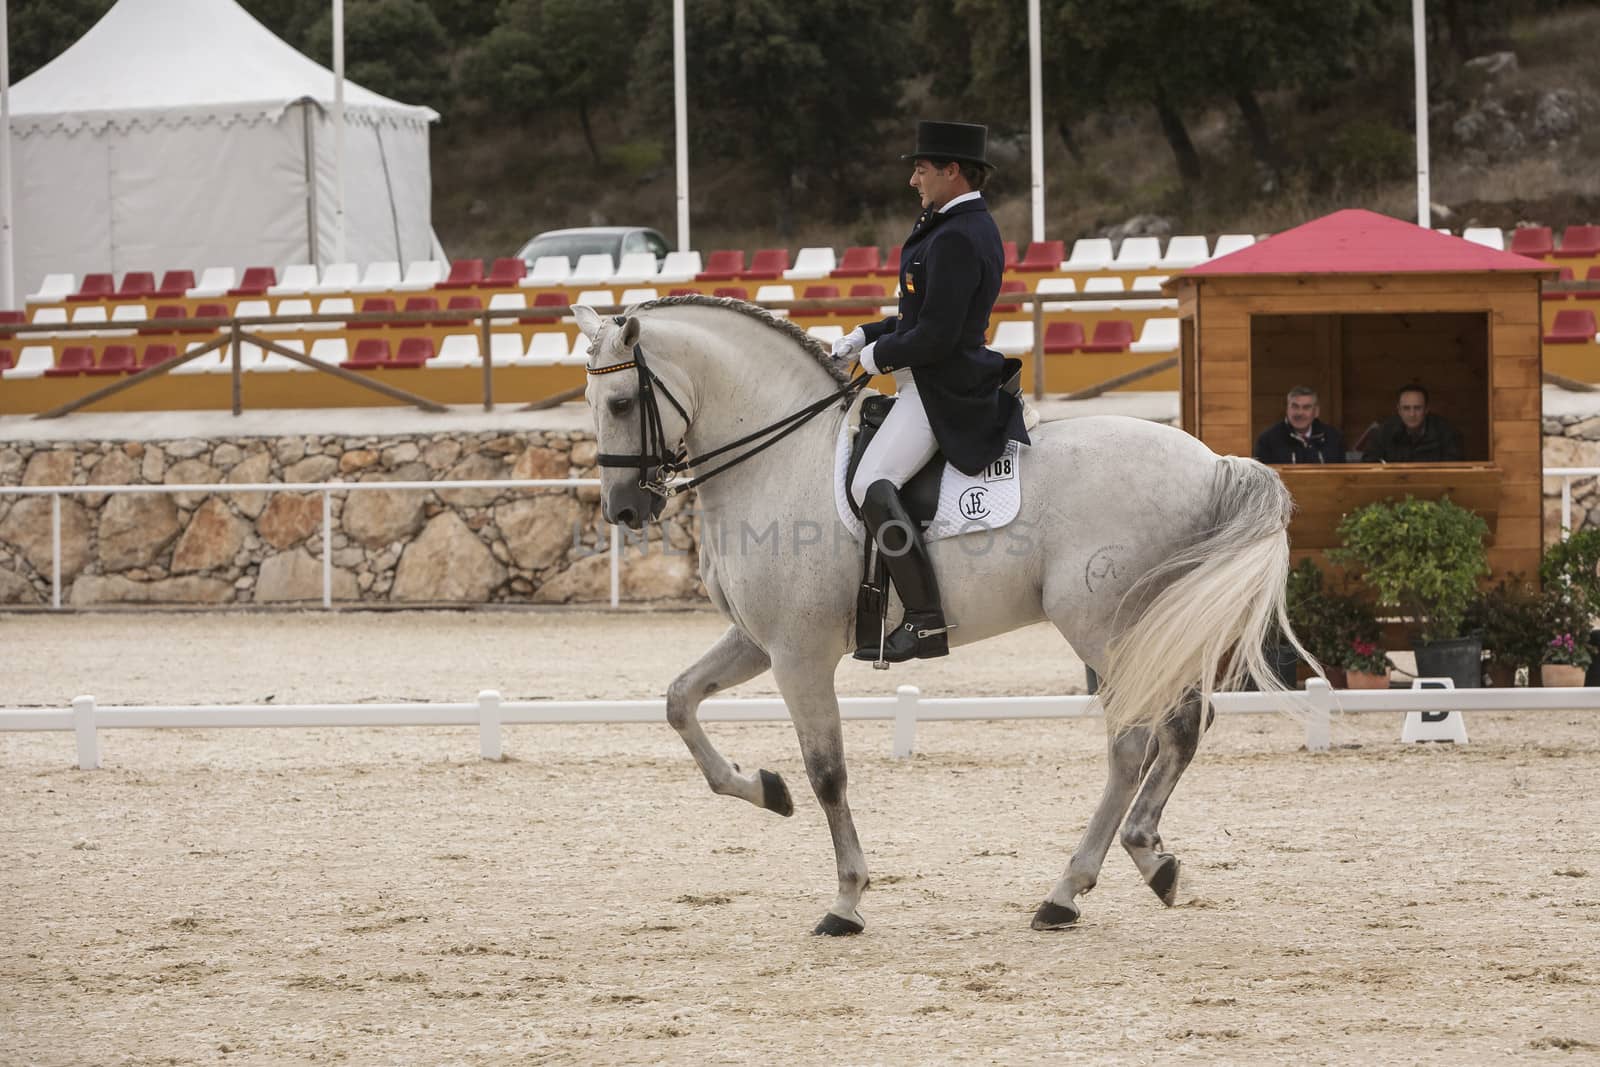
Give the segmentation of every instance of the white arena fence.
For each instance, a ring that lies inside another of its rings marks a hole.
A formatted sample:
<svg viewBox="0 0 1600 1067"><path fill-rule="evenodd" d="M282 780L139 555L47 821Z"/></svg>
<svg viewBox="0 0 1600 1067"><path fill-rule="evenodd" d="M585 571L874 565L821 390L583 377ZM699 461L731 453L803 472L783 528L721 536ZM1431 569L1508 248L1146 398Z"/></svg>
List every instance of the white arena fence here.
<svg viewBox="0 0 1600 1067"><path fill-rule="evenodd" d="M73 731L80 770L100 767L98 732L103 729L178 729L477 726L481 758L495 760L502 758L504 725L651 723L666 727L665 700L581 701L505 701L497 691L484 689L472 703L298 705L99 706L92 695L75 698L70 709L0 709L0 731ZM1447 680L1417 679L1411 690L1336 690L1315 677L1292 702L1280 694L1241 692L1215 693L1214 705L1219 714L1291 713L1304 722L1306 750L1315 752L1329 749L1332 717L1337 714L1487 711L1503 712L1600 710L1600 688L1498 689L1449 689ZM915 686L900 686L894 696L842 698L839 703L844 720L893 722L891 754L898 759L913 755L918 722L1090 718L1102 715L1097 698L1090 696L970 697L924 697ZM701 704L698 717L709 722L782 722L790 717L781 699L712 699Z"/></svg>
<svg viewBox="0 0 1600 1067"><path fill-rule="evenodd" d="M1562 478L1561 495L1561 528L1563 540L1571 530L1572 504L1572 484L1575 479L1586 477L1600 477L1600 467L1559 467L1555 468L1544 468L1542 473L1545 478Z"/></svg>
<svg viewBox="0 0 1600 1067"><path fill-rule="evenodd" d="M258 492L313 492L321 494L321 531L322 607L332 608L332 493L343 492L412 490L417 491L476 489L517 489L599 487L599 478L568 478L564 479L502 479L370 482L266 483L225 483L53 486L0 486L0 495L51 497L52 583L52 608L61 609L61 498L74 495L133 493L161 493L228 494ZM612 528L606 529L610 562L610 606L619 606L621 536Z"/></svg>

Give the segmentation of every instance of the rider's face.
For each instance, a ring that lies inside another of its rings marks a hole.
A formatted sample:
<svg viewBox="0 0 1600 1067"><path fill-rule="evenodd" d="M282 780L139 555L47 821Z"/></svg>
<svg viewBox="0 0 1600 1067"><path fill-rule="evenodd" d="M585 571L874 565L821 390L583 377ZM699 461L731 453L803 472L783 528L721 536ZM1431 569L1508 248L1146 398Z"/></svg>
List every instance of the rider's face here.
<svg viewBox="0 0 1600 1067"><path fill-rule="evenodd" d="M925 209L939 209L957 194L954 185L960 178L960 166L952 163L943 168L939 168L929 160L917 159L909 183L921 195L921 206Z"/></svg>

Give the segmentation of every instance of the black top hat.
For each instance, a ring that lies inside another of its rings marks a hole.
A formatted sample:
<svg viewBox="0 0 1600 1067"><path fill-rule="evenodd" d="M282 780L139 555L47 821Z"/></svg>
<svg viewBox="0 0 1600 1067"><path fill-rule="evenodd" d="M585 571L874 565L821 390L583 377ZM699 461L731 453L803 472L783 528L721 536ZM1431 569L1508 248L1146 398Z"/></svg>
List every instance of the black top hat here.
<svg viewBox="0 0 1600 1067"><path fill-rule="evenodd" d="M917 126L916 148L900 158L907 160L922 159L971 163L993 168L993 164L986 159L987 127L980 124L920 120Z"/></svg>

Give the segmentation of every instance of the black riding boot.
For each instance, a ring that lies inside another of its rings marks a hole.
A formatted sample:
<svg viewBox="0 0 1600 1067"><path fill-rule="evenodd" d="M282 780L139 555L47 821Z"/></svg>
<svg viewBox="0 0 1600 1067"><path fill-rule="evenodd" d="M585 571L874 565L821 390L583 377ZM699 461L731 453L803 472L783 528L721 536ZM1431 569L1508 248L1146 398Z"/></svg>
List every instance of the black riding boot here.
<svg viewBox="0 0 1600 1067"><path fill-rule="evenodd" d="M870 535L876 540L880 558L884 561L905 608L901 624L888 632L881 654L887 662L901 662L916 658L930 658L948 655L947 626L943 614L939 588L931 560L917 524L907 515L894 484L886 479L875 482L867 489L862 505L862 517ZM855 659L877 661L879 650L873 646L856 650Z"/></svg>

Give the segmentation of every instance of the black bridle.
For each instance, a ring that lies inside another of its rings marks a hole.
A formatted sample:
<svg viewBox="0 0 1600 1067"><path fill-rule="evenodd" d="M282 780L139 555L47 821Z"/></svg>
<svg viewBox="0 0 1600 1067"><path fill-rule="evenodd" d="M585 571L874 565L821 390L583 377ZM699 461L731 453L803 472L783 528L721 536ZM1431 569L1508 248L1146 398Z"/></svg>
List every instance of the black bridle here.
<svg viewBox="0 0 1600 1067"><path fill-rule="evenodd" d="M688 456L685 448L672 449L667 445L656 394L664 395L688 427L690 414L650 368L641 345L634 343L631 360L586 371L593 376L636 370L639 388L640 451L636 453L599 453L596 459L600 467L636 467L639 472L638 487L666 500L696 487L777 443L835 402L853 396L869 382L869 376L863 373L835 392L821 398L759 430L698 456ZM669 479L727 453L757 441L754 447L689 480L669 484ZM652 469L658 472L654 480L649 476Z"/></svg>

